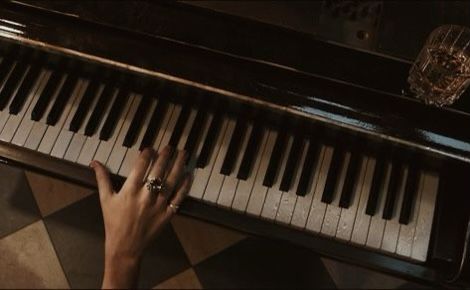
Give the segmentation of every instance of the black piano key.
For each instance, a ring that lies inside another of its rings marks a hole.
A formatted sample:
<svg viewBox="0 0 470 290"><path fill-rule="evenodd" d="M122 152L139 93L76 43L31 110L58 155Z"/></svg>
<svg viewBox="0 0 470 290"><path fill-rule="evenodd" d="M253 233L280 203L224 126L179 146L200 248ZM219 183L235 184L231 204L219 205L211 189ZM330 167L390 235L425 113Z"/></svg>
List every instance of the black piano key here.
<svg viewBox="0 0 470 290"><path fill-rule="evenodd" d="M41 67L38 65L32 65L25 78L21 84L18 90L9 107L9 113L15 115L19 113L27 99L32 89L39 77L41 72Z"/></svg>
<svg viewBox="0 0 470 290"><path fill-rule="evenodd" d="M92 80L88 85L86 89L84 94L81 99L77 109L70 123L69 130L73 132L78 132L83 123L85 117L87 113L91 110L90 106L92 105L93 101L97 96L97 93L100 85L98 81Z"/></svg>
<svg viewBox="0 0 470 290"><path fill-rule="evenodd" d="M143 96L139 105L132 120L123 142L123 146L128 147L132 147L136 141L136 139L140 131L143 130L143 123L148 113L149 115L149 107L151 99L147 96Z"/></svg>
<svg viewBox="0 0 470 290"><path fill-rule="evenodd" d="M280 169L281 161L287 145L288 138L288 134L283 131L278 133L276 140L270 159L263 182L263 186L272 187L275 181L277 174Z"/></svg>
<svg viewBox="0 0 470 290"><path fill-rule="evenodd" d="M294 176L298 169L299 164L304 145L305 144L303 136L295 136L289 153L284 172L282 179L281 178L280 190L286 192L290 190Z"/></svg>
<svg viewBox="0 0 470 290"><path fill-rule="evenodd" d="M344 183L339 203L339 206L343 208L349 208L352 198L354 194L354 186L358 181L360 172L361 160L361 154L356 152L351 152L350 159L348 165Z"/></svg>
<svg viewBox="0 0 470 290"><path fill-rule="evenodd" d="M403 166L399 164L393 164L388 187L382 218L388 220L392 219L393 212L395 205L397 196L401 181Z"/></svg>
<svg viewBox="0 0 470 290"><path fill-rule="evenodd" d="M2 84L4 82L12 68L15 62L13 58L6 56L0 64L0 84Z"/></svg>
<svg viewBox="0 0 470 290"><path fill-rule="evenodd" d="M255 159L259 152L260 148L260 143L262 139L265 130L260 122L256 122L253 126L246 148L243 156L237 176L238 179L245 180L250 176L252 171Z"/></svg>
<svg viewBox="0 0 470 290"><path fill-rule="evenodd" d="M212 118L210 126L207 133L200 153L198 157L196 167L199 168L204 168L208 163L214 150L215 145L217 138L220 133L223 119L223 114L219 111L217 111Z"/></svg>
<svg viewBox="0 0 470 290"><path fill-rule="evenodd" d="M308 193L308 189L311 179L315 172L314 171L315 166L317 163L320 149L320 145L316 144L313 139L310 139L309 147L306 155L301 174L297 188L296 194L300 196L304 196Z"/></svg>
<svg viewBox="0 0 470 290"><path fill-rule="evenodd" d="M381 188L385 181L386 175L386 170L387 164L384 159L379 157L376 162L375 168L373 176L369 195L366 207L366 214L371 216L375 215L377 209L380 192Z"/></svg>
<svg viewBox="0 0 470 290"><path fill-rule="evenodd" d="M418 189L419 177L419 170L414 166L410 166L407 177L405 189L399 219L399 223L405 225L409 223L411 214L414 206L417 194Z"/></svg>
<svg viewBox="0 0 470 290"><path fill-rule="evenodd" d="M181 135L185 127L189 117L191 110L190 106L184 104L176 123L169 141L168 145L172 147L172 148L176 148L178 144L181 137Z"/></svg>
<svg viewBox="0 0 470 290"><path fill-rule="evenodd" d="M73 91L78 81L78 76L74 74L70 74L67 78L62 86L48 115L46 121L48 125L55 125L59 119L64 110L65 106L70 99Z"/></svg>
<svg viewBox="0 0 470 290"><path fill-rule="evenodd" d="M46 85L39 98L35 105L31 114L31 119L35 121L39 121L42 117L46 109L58 87L64 74L63 75L63 71L54 71L49 78Z"/></svg>
<svg viewBox="0 0 470 290"><path fill-rule="evenodd" d="M247 130L248 126L246 119L242 118L242 119L237 120L226 154L222 165L220 173L224 175L230 175L234 169L235 163L239 155L241 150L242 143Z"/></svg>
<svg viewBox="0 0 470 290"><path fill-rule="evenodd" d="M207 112L200 109L197 113L197 114L194 120L194 123L191 129L185 144L184 149L189 157L187 158L187 162L194 157L196 147L202 137L204 125L206 124L208 114Z"/></svg>
<svg viewBox="0 0 470 290"><path fill-rule="evenodd" d="M159 130L164 117L166 112L168 108L168 102L165 100L160 100L152 113L151 118L143 138L141 142L139 150L146 148L152 147Z"/></svg>
<svg viewBox="0 0 470 290"><path fill-rule="evenodd" d="M329 204L333 201L334 197L335 190L337 185L338 179L340 175L342 166L346 156L346 151L341 148L336 148L334 151L330 166L328 172L327 178L325 184L324 190L321 201Z"/></svg>
<svg viewBox="0 0 470 290"><path fill-rule="evenodd" d="M115 88L110 85L106 85L106 86L98 98L94 108L85 128L85 136L92 136L95 132L101 119L105 117L104 115L106 107L109 105L115 92Z"/></svg>
<svg viewBox="0 0 470 290"><path fill-rule="evenodd" d="M120 118L127 100L130 96L130 92L127 88L123 88L119 90L119 91L113 103L104 123L101 129L99 136L100 140L108 140L112 135L118 122L119 118Z"/></svg>
<svg viewBox="0 0 470 290"><path fill-rule="evenodd" d="M2 89L0 93L0 110L3 110L6 106L10 99L12 98L15 91L18 87L19 83L26 72L28 65L25 61L21 61L19 62L18 62L9 76Z"/></svg>

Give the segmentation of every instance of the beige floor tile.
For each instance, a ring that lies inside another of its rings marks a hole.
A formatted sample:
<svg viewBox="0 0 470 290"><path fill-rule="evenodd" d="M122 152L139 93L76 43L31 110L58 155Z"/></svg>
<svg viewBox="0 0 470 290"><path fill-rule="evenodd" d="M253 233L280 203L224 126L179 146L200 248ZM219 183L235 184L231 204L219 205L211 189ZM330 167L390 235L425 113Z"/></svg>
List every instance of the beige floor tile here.
<svg viewBox="0 0 470 290"><path fill-rule="evenodd" d="M0 288L14 288L18 289L25 288L69 288L67 281L48 235L45 227L42 221L38 221L0 240Z"/></svg>
<svg viewBox="0 0 470 290"><path fill-rule="evenodd" d="M245 235L235 231L184 216L178 215L172 219L172 225L192 265L196 264L215 254L228 247L245 238Z"/></svg>
<svg viewBox="0 0 470 290"><path fill-rule="evenodd" d="M57 179L31 172L26 171L25 173L42 215L46 216L63 208L89 195L93 192L92 190Z"/></svg>
<svg viewBox="0 0 470 290"><path fill-rule="evenodd" d="M153 288L155 289L202 289L200 282L196 274L192 268L184 271L165 281Z"/></svg>

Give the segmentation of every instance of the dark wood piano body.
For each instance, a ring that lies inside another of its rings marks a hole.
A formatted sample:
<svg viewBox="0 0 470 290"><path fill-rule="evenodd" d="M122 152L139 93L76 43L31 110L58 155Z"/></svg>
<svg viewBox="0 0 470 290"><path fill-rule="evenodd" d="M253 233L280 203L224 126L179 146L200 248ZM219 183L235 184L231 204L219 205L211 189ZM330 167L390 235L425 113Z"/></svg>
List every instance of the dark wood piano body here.
<svg viewBox="0 0 470 290"><path fill-rule="evenodd" d="M176 3L128 2L115 3L103 2L30 2L44 9L15 2L0 3L0 24L8 28L10 21L21 25L21 33L11 33L1 28L1 35L6 41L42 49L54 54L66 55L82 63L83 74L95 73L98 66L105 76L116 70L132 79L136 87L154 86L167 92L184 102L195 95L226 99L235 103L248 103L271 114L274 125L281 115L321 125L333 139L344 133L358 136L368 144L367 150L375 150L376 144L386 144L398 152L403 151L416 156L442 174L428 262L421 264L374 252L272 223L213 207L196 200L187 200L182 209L183 213L251 233L292 242L312 249L324 255L426 283L447 285L464 282L466 264L469 217L466 176L470 176L470 134L467 126L470 122L470 106L466 106L468 93L454 107L442 109L428 107L401 93L407 87L406 78L411 62L358 51L316 40L309 35ZM0 161L27 168L95 188L94 177L90 169L73 163L43 156L32 151L0 142Z"/></svg>

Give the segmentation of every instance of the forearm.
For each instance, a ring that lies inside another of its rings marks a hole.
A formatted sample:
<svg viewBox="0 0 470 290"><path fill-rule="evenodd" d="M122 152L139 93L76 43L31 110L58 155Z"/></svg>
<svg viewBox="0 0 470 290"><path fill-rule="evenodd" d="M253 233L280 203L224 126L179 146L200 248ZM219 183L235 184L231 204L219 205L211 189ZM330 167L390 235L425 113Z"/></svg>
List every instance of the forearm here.
<svg viewBox="0 0 470 290"><path fill-rule="evenodd" d="M136 286L138 276L140 260L138 258L119 256L110 254L105 256L105 261L104 274L102 288L105 289L135 288Z"/></svg>

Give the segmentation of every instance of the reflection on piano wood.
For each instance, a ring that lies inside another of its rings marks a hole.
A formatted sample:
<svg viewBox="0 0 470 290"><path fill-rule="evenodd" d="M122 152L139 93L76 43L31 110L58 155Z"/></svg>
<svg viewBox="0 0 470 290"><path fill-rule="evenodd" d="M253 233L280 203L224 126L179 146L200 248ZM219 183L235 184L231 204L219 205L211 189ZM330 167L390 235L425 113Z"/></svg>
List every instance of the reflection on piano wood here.
<svg viewBox="0 0 470 290"><path fill-rule="evenodd" d="M328 255L428 282L441 282L445 279L438 274L435 264L448 266L453 271L465 253L461 253L463 229L442 239L449 225L458 219L458 229L464 228L469 214L459 209L454 217L447 217L441 213L465 198L458 189L451 200L443 198L443 189L458 187L465 164L456 176L442 171L442 165L454 165L456 161L444 159L457 153L449 149L440 156L420 151L424 145L411 148L394 144L387 139L383 140L338 128L314 118L306 118L260 106L260 102L243 102L203 90L203 85L195 88L134 74L110 66L33 46L0 40L0 152L3 158L26 165L25 155L35 160L51 160L48 167L42 164L29 165L72 180L94 184L85 177L72 175L73 168L84 171L91 160L99 160L121 179L127 177L134 161L142 148L151 147L158 151L167 145L189 152L188 166L194 169L194 180L190 192L191 202L208 211L205 217L196 206L188 206L187 213L231 226L246 228L245 222L253 223L252 233L265 233L266 229L279 228L271 236L279 237L287 230L297 236L293 241L304 245L312 241L310 247ZM362 254L367 252L370 258L356 261ZM230 215L226 222L218 218L225 213ZM67 170L51 169L51 163ZM230 222L238 218L243 221L238 225ZM451 245L455 248L448 252L445 245ZM447 149L435 146L437 151ZM416 107L428 114L427 109ZM465 155L457 161L470 157Z"/></svg>

